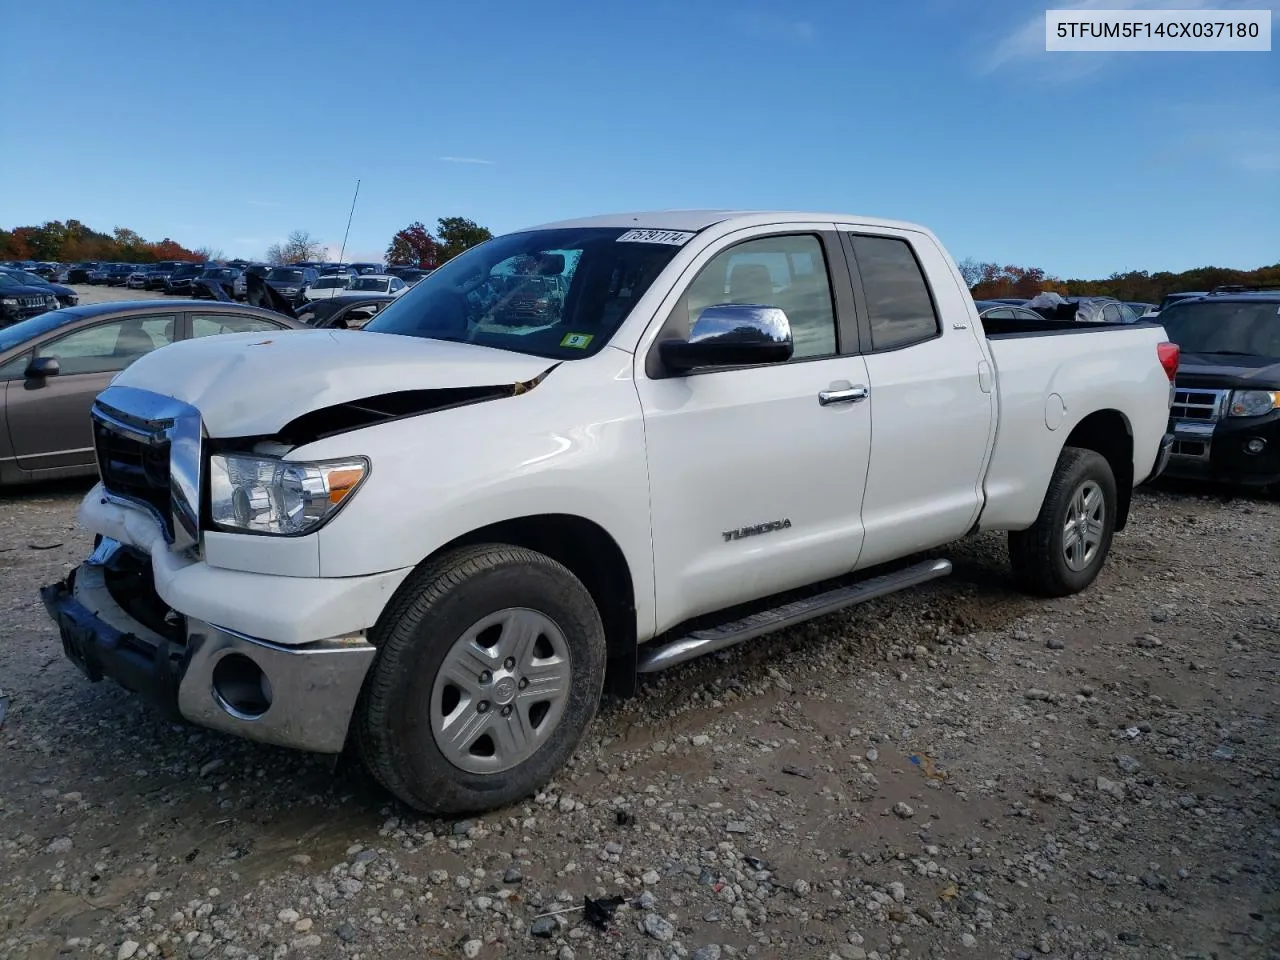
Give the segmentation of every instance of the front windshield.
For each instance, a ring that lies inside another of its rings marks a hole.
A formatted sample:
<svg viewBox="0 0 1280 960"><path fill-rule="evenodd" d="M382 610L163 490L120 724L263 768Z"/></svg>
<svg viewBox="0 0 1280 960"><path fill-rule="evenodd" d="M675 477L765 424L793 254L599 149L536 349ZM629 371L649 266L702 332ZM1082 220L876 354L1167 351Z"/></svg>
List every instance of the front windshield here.
<svg viewBox="0 0 1280 960"><path fill-rule="evenodd" d="M1184 353L1221 353L1280 358L1280 305L1274 301L1253 303L1237 301L1198 301L1176 304L1161 313L1159 321L1172 341L1178 344Z"/></svg>
<svg viewBox="0 0 1280 960"><path fill-rule="evenodd" d="M4 328L0 330L0 353L29 341L75 319L75 315L62 310L55 310L39 315Z"/></svg>
<svg viewBox="0 0 1280 960"><path fill-rule="evenodd" d="M349 278L345 276L328 276L318 279L312 286L316 289L322 289L345 288L348 284Z"/></svg>
<svg viewBox="0 0 1280 960"><path fill-rule="evenodd" d="M297 269L275 268L270 271L265 278L268 280L290 282L300 282L303 277L302 271Z"/></svg>
<svg viewBox="0 0 1280 960"><path fill-rule="evenodd" d="M350 289L354 291L367 291L384 292L388 291L389 281L386 279L362 277L354 281L351 285Z"/></svg>
<svg viewBox="0 0 1280 960"><path fill-rule="evenodd" d="M611 338L635 304L680 249L680 242L651 242L654 232L612 228L581 228L522 232L502 236L474 247L435 270L391 304L364 328L369 331L469 343L552 358L575 359L598 352ZM681 241L689 236L667 232L664 239Z"/></svg>

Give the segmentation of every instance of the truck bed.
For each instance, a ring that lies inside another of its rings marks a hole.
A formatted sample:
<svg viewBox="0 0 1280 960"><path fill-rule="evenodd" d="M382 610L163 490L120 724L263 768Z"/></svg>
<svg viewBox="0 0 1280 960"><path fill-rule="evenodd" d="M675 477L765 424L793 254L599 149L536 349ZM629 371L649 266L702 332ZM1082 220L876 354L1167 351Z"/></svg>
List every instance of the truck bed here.
<svg viewBox="0 0 1280 960"><path fill-rule="evenodd" d="M1159 323L1093 324L1045 320L1041 323L997 320L983 322L998 382L999 409L997 434L984 485L985 505L980 521L981 529L1020 529L1030 525L1036 518L1059 452L1087 412L1119 419L1133 443L1132 468L1128 476L1116 476L1119 484L1139 482L1151 471L1167 424L1169 381L1157 359L1159 343L1167 339Z"/></svg>

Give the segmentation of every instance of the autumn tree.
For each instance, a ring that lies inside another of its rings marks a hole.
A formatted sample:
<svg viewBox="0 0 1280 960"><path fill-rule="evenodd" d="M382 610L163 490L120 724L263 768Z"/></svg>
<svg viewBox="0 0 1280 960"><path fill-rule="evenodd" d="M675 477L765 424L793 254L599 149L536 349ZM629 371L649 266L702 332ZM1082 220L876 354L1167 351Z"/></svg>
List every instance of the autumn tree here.
<svg viewBox="0 0 1280 960"><path fill-rule="evenodd" d="M439 246L438 263L442 264L463 252L492 238L492 234L489 229L478 225L472 220L460 217L450 217L438 219L438 230Z"/></svg>
<svg viewBox="0 0 1280 960"><path fill-rule="evenodd" d="M210 246L203 246L198 248L194 251L198 260L205 263L213 263L225 259L225 254L222 249Z"/></svg>
<svg viewBox="0 0 1280 960"><path fill-rule="evenodd" d="M432 269L440 262L438 242L426 229L422 222L415 222L394 234L385 256L388 265L401 265Z"/></svg>
<svg viewBox="0 0 1280 960"><path fill-rule="evenodd" d="M167 238L159 243L151 243L129 228L117 227L109 234L94 230L78 220L70 219L66 221L47 221L39 226L19 226L7 231L0 231L0 259L21 260L34 259L68 263L83 260L99 260L129 262L148 262L165 259L194 259L195 253Z"/></svg>

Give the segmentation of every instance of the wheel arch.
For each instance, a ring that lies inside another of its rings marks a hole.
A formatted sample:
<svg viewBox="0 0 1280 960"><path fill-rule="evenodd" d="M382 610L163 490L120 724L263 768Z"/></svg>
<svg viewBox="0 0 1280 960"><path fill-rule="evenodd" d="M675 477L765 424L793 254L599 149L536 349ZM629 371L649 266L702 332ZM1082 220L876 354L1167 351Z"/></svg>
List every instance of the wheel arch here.
<svg viewBox="0 0 1280 960"><path fill-rule="evenodd" d="M1131 504L1134 481L1134 469L1133 460L1134 446L1132 426L1122 411L1108 408L1092 412L1080 420L1066 438L1064 445L1096 451L1107 460L1116 479L1117 499L1116 531L1122 530L1126 526Z"/></svg>
<svg viewBox="0 0 1280 960"><path fill-rule="evenodd" d="M420 562L421 566L459 548L490 543L521 547L543 554L562 564L583 583L599 610L606 635L608 660L606 688L620 697L630 696L636 687L637 621L634 578L624 552L612 535L596 522L574 514L538 514L503 520L465 533L440 546Z"/></svg>

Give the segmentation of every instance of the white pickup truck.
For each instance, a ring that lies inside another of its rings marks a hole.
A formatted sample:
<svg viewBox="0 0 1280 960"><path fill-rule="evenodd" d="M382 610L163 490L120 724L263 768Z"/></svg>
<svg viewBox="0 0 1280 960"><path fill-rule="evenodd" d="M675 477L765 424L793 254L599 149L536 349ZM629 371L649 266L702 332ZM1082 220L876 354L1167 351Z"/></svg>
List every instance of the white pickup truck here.
<svg viewBox="0 0 1280 960"><path fill-rule="evenodd" d="M360 331L323 329L207 338L162 348L131 365L100 395L92 412L101 480L84 499L79 522L98 537L91 557L65 580L41 591L69 657L93 680L110 677L188 722L317 753L355 750L384 787L416 809L442 815L517 802L569 759L595 712L607 679L625 691L644 673L950 572L950 562L919 555L979 531L1008 531L1014 578L1044 596L1077 592L1092 583L1127 516L1132 488L1162 470L1171 443L1166 431L1178 351L1157 324L983 326L953 261L930 231L907 223L825 214L687 211L608 216L557 223L500 236L449 261Z"/></svg>

